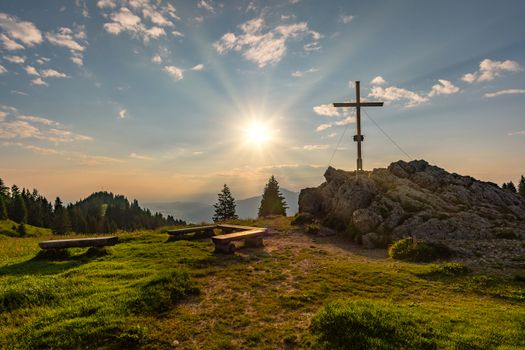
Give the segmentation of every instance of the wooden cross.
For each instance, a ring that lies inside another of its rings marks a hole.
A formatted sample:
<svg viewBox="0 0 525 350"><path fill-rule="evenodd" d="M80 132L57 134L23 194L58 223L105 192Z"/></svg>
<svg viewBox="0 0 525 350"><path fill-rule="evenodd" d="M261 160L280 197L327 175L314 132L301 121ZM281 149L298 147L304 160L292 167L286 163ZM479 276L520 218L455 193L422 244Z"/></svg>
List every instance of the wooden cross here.
<svg viewBox="0 0 525 350"><path fill-rule="evenodd" d="M363 170L362 165L361 144L364 140L364 137L361 133L361 122L360 107L382 107L384 102L361 102L360 97L360 81L355 81L356 93L356 102L352 103L347 102L341 103L333 103L333 107L356 107L357 134L353 138L356 143L357 141L357 168L356 175Z"/></svg>

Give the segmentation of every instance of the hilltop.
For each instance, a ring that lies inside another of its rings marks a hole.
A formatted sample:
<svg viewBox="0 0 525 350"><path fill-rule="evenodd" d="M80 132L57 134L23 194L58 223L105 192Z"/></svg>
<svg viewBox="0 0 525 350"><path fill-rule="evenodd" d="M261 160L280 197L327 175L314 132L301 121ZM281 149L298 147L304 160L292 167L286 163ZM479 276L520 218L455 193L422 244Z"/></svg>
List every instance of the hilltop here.
<svg viewBox="0 0 525 350"><path fill-rule="evenodd" d="M383 247L392 242L405 237L413 237L420 241L441 242L453 248L457 253L467 256L481 255L487 258L502 258L508 262L517 257L524 257L525 249L522 243L525 238L525 198L493 183L480 181L471 177L448 172L423 160L408 162L400 161L392 163L388 167L366 172L356 177L354 172L347 172L329 167L324 174L326 182L317 187L302 190L299 197L299 211L304 215L311 214L323 225L346 233L355 241L363 244L368 247ZM520 260L518 266L524 263Z"/></svg>

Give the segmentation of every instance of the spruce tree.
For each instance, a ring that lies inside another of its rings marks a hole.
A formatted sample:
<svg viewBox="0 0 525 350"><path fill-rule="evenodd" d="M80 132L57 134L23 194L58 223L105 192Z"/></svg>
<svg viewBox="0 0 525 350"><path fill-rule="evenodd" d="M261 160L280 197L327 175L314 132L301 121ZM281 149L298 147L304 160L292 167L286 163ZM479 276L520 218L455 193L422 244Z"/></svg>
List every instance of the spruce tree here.
<svg viewBox="0 0 525 350"><path fill-rule="evenodd" d="M511 180L510 182L506 184L506 189L511 192L516 193L517 191L515 186L513 182Z"/></svg>
<svg viewBox="0 0 525 350"><path fill-rule="evenodd" d="M25 202L21 194L18 194L17 196L12 199L12 203L10 213L9 215L12 220L18 223L27 223L27 220L28 214Z"/></svg>
<svg viewBox="0 0 525 350"><path fill-rule="evenodd" d="M4 197L0 195L0 220L4 220L8 219L7 211L7 207L6 206Z"/></svg>
<svg viewBox="0 0 525 350"><path fill-rule="evenodd" d="M522 175L519 182L518 187L518 194L519 194L524 197L525 197L525 177Z"/></svg>
<svg viewBox="0 0 525 350"><path fill-rule="evenodd" d="M273 175L272 175L269 180L265 187L261 202L258 213L258 217L262 217L270 215L282 215L286 216L286 212L287 206L284 196L280 192L279 185L277 181Z"/></svg>
<svg viewBox="0 0 525 350"><path fill-rule="evenodd" d="M216 222L222 221L230 219L237 219L238 217L236 213L236 206L234 197L233 197L229 188L225 183L224 187L218 195L218 201L215 205L214 203L215 213L213 217L213 221Z"/></svg>
<svg viewBox="0 0 525 350"><path fill-rule="evenodd" d="M7 199L9 196L9 188L6 186L5 185L2 179L0 177L0 197L4 197L4 199Z"/></svg>
<svg viewBox="0 0 525 350"><path fill-rule="evenodd" d="M59 197L57 197L54 204L53 225L52 224L53 233L58 234L64 234L71 231L71 225L68 213L62 204L62 202Z"/></svg>

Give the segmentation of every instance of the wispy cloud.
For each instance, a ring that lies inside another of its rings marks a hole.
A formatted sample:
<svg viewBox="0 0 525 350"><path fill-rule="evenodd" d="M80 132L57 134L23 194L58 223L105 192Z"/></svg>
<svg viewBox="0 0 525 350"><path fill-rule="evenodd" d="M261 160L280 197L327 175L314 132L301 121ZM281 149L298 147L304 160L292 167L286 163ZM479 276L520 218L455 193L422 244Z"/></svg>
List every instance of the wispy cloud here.
<svg viewBox="0 0 525 350"><path fill-rule="evenodd" d="M521 94L525 94L525 89L504 89L506 90L501 90L493 92L487 93L486 92L484 96L489 98L504 95Z"/></svg>
<svg viewBox="0 0 525 350"><path fill-rule="evenodd" d="M490 59L485 59L479 63L479 70L473 73L468 73L463 76L462 80L468 83L488 81L492 81L497 77L502 75L502 73L507 72L517 72L522 70L522 68L518 62L510 60L500 61L494 61Z"/></svg>
<svg viewBox="0 0 525 350"><path fill-rule="evenodd" d="M339 111L331 104L321 104L323 105L314 106L313 109L314 112L319 115L331 117L338 116L340 115Z"/></svg>
<svg viewBox="0 0 525 350"><path fill-rule="evenodd" d="M21 115L17 117L17 119L40 124L44 125L53 126L60 126L62 125L58 122L45 118L37 116L25 115Z"/></svg>
<svg viewBox="0 0 525 350"><path fill-rule="evenodd" d="M6 56L4 56L4 59L12 63L22 64L24 63L26 58L22 56L10 55Z"/></svg>
<svg viewBox="0 0 525 350"><path fill-rule="evenodd" d="M521 130L522 131L511 132L507 134L510 136L521 135L525 135L525 130Z"/></svg>
<svg viewBox="0 0 525 350"><path fill-rule="evenodd" d="M213 6L212 1L208 0L201 0L197 2L197 7L213 13L215 12L215 10Z"/></svg>
<svg viewBox="0 0 525 350"><path fill-rule="evenodd" d="M71 61L79 66L83 66L83 53L85 49L86 41L86 35L84 27L78 26L73 30L67 27L63 27L59 28L57 32L50 32L46 33L46 38L51 44L69 49L71 54Z"/></svg>
<svg viewBox="0 0 525 350"><path fill-rule="evenodd" d="M298 39L310 35L315 42L320 39L321 35L317 32L310 30L306 22L302 22L288 25L282 25L271 28L266 28L264 18L258 17L244 23L239 26L240 34L237 35L231 32L224 34L221 39L213 44L213 45L220 55L232 50L242 52L244 58L255 63L261 68L269 64L273 64L278 62L285 56L287 48L286 43L289 39Z"/></svg>
<svg viewBox="0 0 525 350"><path fill-rule="evenodd" d="M310 68L310 69L303 71L296 71L291 74L291 76L297 78L301 78L308 74L314 73L319 71L319 69L315 68Z"/></svg>
<svg viewBox="0 0 525 350"><path fill-rule="evenodd" d="M204 65L202 64L199 64L195 65L195 66L191 68L191 70L196 71L202 71L204 69Z"/></svg>
<svg viewBox="0 0 525 350"><path fill-rule="evenodd" d="M293 147L294 150L302 150L311 151L320 150L324 150L329 148L329 145L325 144L310 144L302 146L298 147Z"/></svg>
<svg viewBox="0 0 525 350"><path fill-rule="evenodd" d="M341 14L339 17L340 22L347 24L351 22L354 18L354 16L350 15L345 15Z"/></svg>
<svg viewBox="0 0 525 350"><path fill-rule="evenodd" d="M136 153L131 153L129 156L130 158L140 160L153 160L153 158L148 156L140 155Z"/></svg>
<svg viewBox="0 0 525 350"><path fill-rule="evenodd" d="M4 74L8 72L6 68L4 66L0 65L0 75Z"/></svg>

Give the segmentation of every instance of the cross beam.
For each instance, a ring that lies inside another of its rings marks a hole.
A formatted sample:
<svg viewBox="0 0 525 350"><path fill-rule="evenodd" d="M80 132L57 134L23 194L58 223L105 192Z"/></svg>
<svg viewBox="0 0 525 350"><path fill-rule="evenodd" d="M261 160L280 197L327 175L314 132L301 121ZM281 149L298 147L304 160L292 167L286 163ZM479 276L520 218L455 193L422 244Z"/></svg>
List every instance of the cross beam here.
<svg viewBox="0 0 525 350"><path fill-rule="evenodd" d="M353 138L356 143L357 141L357 168L356 175L363 170L362 163L362 153L361 144L364 140L364 137L361 133L361 122L360 107L382 107L384 102L361 102L360 97L360 81L355 81L356 93L356 102L333 103L334 107L356 107L356 115L357 133Z"/></svg>

